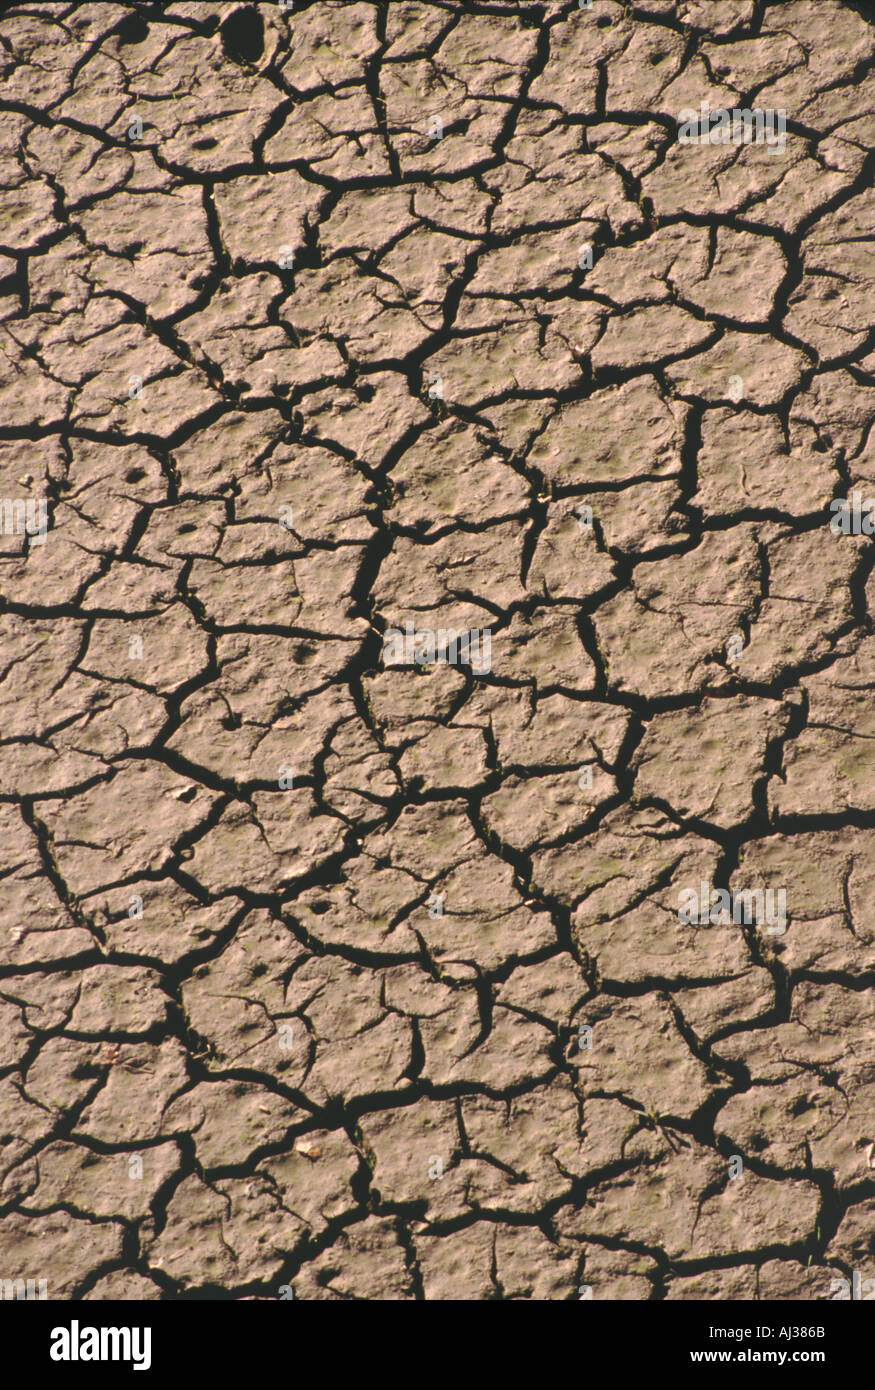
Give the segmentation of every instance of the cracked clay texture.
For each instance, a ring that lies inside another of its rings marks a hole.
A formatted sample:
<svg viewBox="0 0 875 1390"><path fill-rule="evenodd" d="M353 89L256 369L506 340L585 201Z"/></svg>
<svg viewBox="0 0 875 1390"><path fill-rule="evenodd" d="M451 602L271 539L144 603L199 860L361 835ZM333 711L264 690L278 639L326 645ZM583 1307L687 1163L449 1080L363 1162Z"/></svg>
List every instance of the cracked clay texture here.
<svg viewBox="0 0 875 1390"><path fill-rule="evenodd" d="M13 4L0 19L0 1279L44 1280L53 1299L598 1300L817 1300L875 1274L875 608L875 332L875 24L870 6L838 0L564 0L560 3L169 3Z"/></svg>

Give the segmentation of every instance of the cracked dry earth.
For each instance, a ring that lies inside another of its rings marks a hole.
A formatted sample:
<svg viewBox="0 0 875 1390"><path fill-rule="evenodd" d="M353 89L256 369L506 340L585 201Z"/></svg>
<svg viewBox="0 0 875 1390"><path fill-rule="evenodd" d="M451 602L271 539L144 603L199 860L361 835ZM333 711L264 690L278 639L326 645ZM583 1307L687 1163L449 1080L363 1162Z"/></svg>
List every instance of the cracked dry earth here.
<svg viewBox="0 0 875 1390"><path fill-rule="evenodd" d="M0 1277L46 1279L50 1298L818 1300L839 1280L875 1278L875 874L873 546L869 536L833 530L829 502L875 485L873 285L875 28L865 7L833 0L595 0L595 4L322 3L245 6L21 4L0 16L2 195L0 199L0 592L2 735L0 786ZM786 110L786 145L679 143L679 111L709 106ZM410 621L417 631L488 629L490 662L387 661L383 637ZM699 886L786 894L786 921L680 922L679 896ZM22 526L15 504L42 500L47 524Z"/></svg>

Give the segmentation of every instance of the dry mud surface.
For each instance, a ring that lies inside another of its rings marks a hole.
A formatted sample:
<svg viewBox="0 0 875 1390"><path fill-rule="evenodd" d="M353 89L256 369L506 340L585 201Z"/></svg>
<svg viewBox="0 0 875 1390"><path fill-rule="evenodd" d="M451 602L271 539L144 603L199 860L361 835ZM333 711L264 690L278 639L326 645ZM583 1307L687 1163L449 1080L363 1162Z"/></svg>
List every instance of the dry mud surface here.
<svg viewBox="0 0 875 1390"><path fill-rule="evenodd" d="M873 287L875 30L868 8L835 0L597 0L592 4L329 3L15 6L0 16L0 691L3 747L0 780L0 1276L46 1279L50 1298L821 1300L842 1280L875 1278L875 856L873 546L864 526L838 528L829 502L875 488ZM684 143L679 112L708 106L787 112L784 140ZM451 649L442 662L440 629L481 633L480 661ZM388 630L410 623L422 644L391 659ZM705 884L704 923L681 921L678 904Z"/></svg>

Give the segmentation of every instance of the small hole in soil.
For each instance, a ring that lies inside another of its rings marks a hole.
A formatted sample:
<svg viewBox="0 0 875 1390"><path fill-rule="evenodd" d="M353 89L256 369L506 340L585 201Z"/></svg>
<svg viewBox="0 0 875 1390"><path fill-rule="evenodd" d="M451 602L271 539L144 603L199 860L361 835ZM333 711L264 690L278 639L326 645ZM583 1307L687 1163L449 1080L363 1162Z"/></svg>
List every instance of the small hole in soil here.
<svg viewBox="0 0 875 1390"><path fill-rule="evenodd" d="M138 44L142 42L148 37L149 25L142 15L133 10L122 20L116 32L120 46Z"/></svg>
<svg viewBox="0 0 875 1390"><path fill-rule="evenodd" d="M248 5L231 12L219 27L226 56L233 61L240 63L255 63L262 57L264 50L264 25L262 17L254 6Z"/></svg>

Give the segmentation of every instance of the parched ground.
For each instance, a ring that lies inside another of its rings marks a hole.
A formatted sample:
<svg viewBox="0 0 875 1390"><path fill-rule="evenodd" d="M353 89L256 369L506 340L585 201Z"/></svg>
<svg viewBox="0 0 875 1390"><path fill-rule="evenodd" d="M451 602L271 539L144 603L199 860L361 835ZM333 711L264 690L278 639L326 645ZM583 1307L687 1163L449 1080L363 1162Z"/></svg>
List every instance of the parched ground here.
<svg viewBox="0 0 875 1390"><path fill-rule="evenodd" d="M860 1293L875 1274L875 583L866 490L875 491L875 24L869 7L832 0L563 0L559 3L17 4L0 19L0 1279L46 1279L50 1298L815 1300ZM684 143L681 112L702 107L778 112L769 142ZM440 660L440 629L483 633L487 660ZM387 641L397 627L425 642L391 661ZM858 491L856 528L832 508ZM704 898L703 921L681 920L692 893Z"/></svg>

